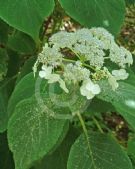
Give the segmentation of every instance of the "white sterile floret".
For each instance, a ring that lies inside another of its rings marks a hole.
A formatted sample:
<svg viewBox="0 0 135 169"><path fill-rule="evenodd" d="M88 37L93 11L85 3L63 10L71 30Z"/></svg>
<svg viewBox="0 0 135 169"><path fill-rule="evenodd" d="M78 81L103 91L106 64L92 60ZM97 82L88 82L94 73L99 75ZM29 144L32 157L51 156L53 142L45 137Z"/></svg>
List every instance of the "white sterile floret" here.
<svg viewBox="0 0 135 169"><path fill-rule="evenodd" d="M51 66L47 67L48 66L44 65L43 64L42 69L43 70L39 71L39 76L42 78L48 79L50 76L52 72L52 67Z"/></svg>
<svg viewBox="0 0 135 169"><path fill-rule="evenodd" d="M116 80L123 80L127 79L129 75L126 71L125 69L121 69L119 70L113 70L112 73L113 77L114 76Z"/></svg>
<svg viewBox="0 0 135 169"><path fill-rule="evenodd" d="M111 73L108 77L108 81L111 86L113 91L115 91L119 86L119 85L117 81L113 75L112 77Z"/></svg>
<svg viewBox="0 0 135 169"><path fill-rule="evenodd" d="M48 68L45 64L44 66L43 64L42 69L43 70L39 71L39 75L40 77L48 80L48 83L54 83L59 81L60 79L60 75L58 74L52 73L53 67L49 66Z"/></svg>
<svg viewBox="0 0 135 169"><path fill-rule="evenodd" d="M38 60L40 63L52 65L54 67L59 66L57 65L61 65L63 56L59 50L58 48L54 47L49 47L48 44L44 44L46 45L44 46L42 51L39 55Z"/></svg>
<svg viewBox="0 0 135 169"><path fill-rule="evenodd" d="M36 74L39 63L38 60L37 60L34 65L32 69L33 70L34 76L35 78L35 74Z"/></svg>
<svg viewBox="0 0 135 169"><path fill-rule="evenodd" d="M59 82L60 78L61 79L59 74L52 73L49 77L48 79L48 83L52 83Z"/></svg>
<svg viewBox="0 0 135 169"><path fill-rule="evenodd" d="M52 83L59 82L61 88L67 93L69 92L67 88L66 87L65 83L61 78L59 74L53 73L52 74L53 67L49 66L48 68L45 64L44 66L43 64L42 69L43 70L39 71L39 75L40 77L45 79L48 80L48 83Z"/></svg>
<svg viewBox="0 0 135 169"><path fill-rule="evenodd" d="M64 80L60 79L59 82L61 88L67 93L69 93L69 90L67 88Z"/></svg>
<svg viewBox="0 0 135 169"><path fill-rule="evenodd" d="M82 66L80 62L77 62L74 64L71 63L66 65L65 64L64 73L63 75L66 81L72 81L74 83L79 82L85 79L88 79L90 75L90 71L87 69L83 67Z"/></svg>
<svg viewBox="0 0 135 169"><path fill-rule="evenodd" d="M88 99L92 99L93 97L101 92L101 90L98 84L94 84L90 79L86 79L88 80L83 81L83 83L81 87L80 86L80 91L81 95L88 97L86 98Z"/></svg>
<svg viewBox="0 0 135 169"><path fill-rule="evenodd" d="M109 71L105 66L104 69L105 73L106 72L108 80L109 83L112 88L113 92L114 91L119 87L119 85L116 79Z"/></svg>

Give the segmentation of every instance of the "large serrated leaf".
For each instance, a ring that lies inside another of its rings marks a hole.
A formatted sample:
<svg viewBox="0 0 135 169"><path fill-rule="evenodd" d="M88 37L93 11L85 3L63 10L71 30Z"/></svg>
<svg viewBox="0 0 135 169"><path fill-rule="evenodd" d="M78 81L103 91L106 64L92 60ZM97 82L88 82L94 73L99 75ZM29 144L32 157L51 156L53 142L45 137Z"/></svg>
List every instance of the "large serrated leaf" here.
<svg viewBox="0 0 135 169"><path fill-rule="evenodd" d="M16 86L12 94L8 104L8 116L10 117L14 112L14 110L16 106L19 102L23 100L31 97L35 92L35 84L36 78L35 80L34 75L35 74L31 73L27 75L16 85Z"/></svg>
<svg viewBox="0 0 135 169"><path fill-rule="evenodd" d="M47 17L51 13L54 7L54 0L15 0L17 1L11 0L0 0L0 17L10 25L21 31L26 33L33 37L33 39L37 40L39 36L39 31L46 16Z"/></svg>
<svg viewBox="0 0 135 169"><path fill-rule="evenodd" d="M79 131L76 129L72 127L71 127L67 135L61 144L56 150L56 151L46 156L45 156L43 160L38 162L34 167L33 169L67 169L67 161L69 154L70 149L72 145L76 139L79 135Z"/></svg>
<svg viewBox="0 0 135 169"><path fill-rule="evenodd" d="M65 110L61 109L55 107L48 98L44 98L44 107L41 106L34 97L33 98L27 99L23 101L18 104L15 110L15 112L11 118L8 125L8 139L10 148L14 155L14 157L16 169L28 169L33 163L34 162L40 159L45 155L50 152L53 148L58 142L63 132L66 133L68 125L68 124L67 120L63 119L59 119L57 118L57 114L59 114L70 113ZM64 126L66 125L67 127Z"/></svg>
<svg viewBox="0 0 135 169"><path fill-rule="evenodd" d="M112 34L116 35L120 30L120 28L124 20L125 10L125 5L124 0L60 0L60 2L62 6L68 14L72 17L77 21L83 25L90 28L93 27L104 27L108 29Z"/></svg>
<svg viewBox="0 0 135 169"><path fill-rule="evenodd" d="M34 41L31 37L26 34L23 33L19 31L16 31L15 33L10 36L9 37L7 46L11 49L18 52L22 54L33 54L36 50L36 45Z"/></svg>
<svg viewBox="0 0 135 169"><path fill-rule="evenodd" d="M132 169L132 165L131 162L126 154L121 148L115 140L109 136L105 135L106 134L93 133L89 133L89 145L88 147L88 143L86 140L85 135L82 134L76 141L73 145L70 152L67 169Z"/></svg>
<svg viewBox="0 0 135 169"><path fill-rule="evenodd" d="M102 90L102 92L97 96L98 98L107 102L110 102L116 109L128 122L135 130L135 87L127 83L123 82L119 82L119 88L115 91L113 91L111 87L108 83L107 81L101 81L100 84L100 86Z"/></svg>
<svg viewBox="0 0 135 169"><path fill-rule="evenodd" d="M24 64L20 71L20 75L19 73L16 83L18 83L23 77L32 72L34 71L32 69L35 62L36 62L37 58L36 56L33 56L29 58Z"/></svg>

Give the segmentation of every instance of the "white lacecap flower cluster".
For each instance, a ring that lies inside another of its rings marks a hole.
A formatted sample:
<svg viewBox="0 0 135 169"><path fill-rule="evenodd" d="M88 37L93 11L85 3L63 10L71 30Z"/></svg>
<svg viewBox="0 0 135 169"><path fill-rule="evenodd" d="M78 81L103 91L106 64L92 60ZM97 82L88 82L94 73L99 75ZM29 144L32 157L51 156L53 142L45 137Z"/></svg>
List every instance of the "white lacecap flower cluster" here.
<svg viewBox="0 0 135 169"><path fill-rule="evenodd" d="M70 33L63 31L57 33L52 36L49 40L49 42L45 44L42 51L39 55L37 60L33 68L34 72L37 72L37 68L39 64L42 64L42 69L39 73L40 77L48 80L48 83L52 83L59 82L61 88L68 94L69 90L66 86L66 83L78 83L80 86L80 93L88 99L92 99L96 95L100 93L101 91L100 87L97 82L98 81L104 78L108 79L109 84L112 86L112 90L116 90L119 86L118 80L124 80L128 78L128 74L126 71L126 67L131 65L133 62L132 54L126 49L117 45L114 38L108 31L103 28L97 28L87 29L83 28L75 32ZM117 70L112 70L111 73L105 65L108 61L116 66L117 66Z"/></svg>

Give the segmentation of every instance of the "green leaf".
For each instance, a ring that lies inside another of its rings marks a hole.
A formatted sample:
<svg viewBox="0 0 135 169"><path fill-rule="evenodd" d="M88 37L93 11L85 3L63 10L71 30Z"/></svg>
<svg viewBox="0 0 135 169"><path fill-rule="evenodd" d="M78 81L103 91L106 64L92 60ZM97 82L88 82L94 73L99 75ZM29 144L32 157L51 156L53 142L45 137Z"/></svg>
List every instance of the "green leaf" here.
<svg viewBox="0 0 135 169"><path fill-rule="evenodd" d="M113 91L111 87L108 83L107 81L103 81L99 83L102 90L102 92L97 96L98 98L107 102L110 102L116 109L128 122L131 126L135 129L135 97L135 87L127 83L123 82L119 82L119 88L115 91Z"/></svg>
<svg viewBox="0 0 135 169"><path fill-rule="evenodd" d="M7 53L5 49L0 48L0 81L3 80L4 76L6 76L7 70L7 63L8 57Z"/></svg>
<svg viewBox="0 0 135 169"><path fill-rule="evenodd" d="M128 157L115 140L111 137L104 134L94 133L89 133L89 147L84 134L83 136L83 133L76 141L73 145L71 149L68 161L67 169L112 169L132 169L132 165Z"/></svg>
<svg viewBox="0 0 135 169"><path fill-rule="evenodd" d="M52 150L58 142L63 132L66 133L68 126L68 121L64 119L58 119L57 116L58 115L65 113L66 115L66 110L55 107L48 98L44 98L44 106L37 102L37 101L34 96L33 98L27 99L26 99L18 104L15 110L15 112L11 118L8 125L8 136L9 146L14 155L14 157L16 169L28 169L33 163L34 162L40 159Z"/></svg>
<svg viewBox="0 0 135 169"><path fill-rule="evenodd" d="M10 97L14 87L14 78L9 78L7 79L3 80L5 81L0 82L0 133L4 132L7 129L8 117L7 109L9 98Z"/></svg>
<svg viewBox="0 0 135 169"><path fill-rule="evenodd" d="M4 21L0 19L0 44L6 44L6 43L8 39L8 26Z"/></svg>
<svg viewBox="0 0 135 169"><path fill-rule="evenodd" d="M17 76L9 77L7 76L4 80L0 82L0 133L6 130L7 126L8 118L7 108L9 99L14 88L15 77Z"/></svg>
<svg viewBox="0 0 135 169"><path fill-rule="evenodd" d="M10 25L23 32L28 34L34 38L32 39L38 40L40 27L41 27L43 22L46 17L50 15L50 14L53 10L54 6L54 0L30 0L15 0L17 1L12 0L8 1L9 0L1 0L0 3L0 17L6 22Z"/></svg>
<svg viewBox="0 0 135 169"><path fill-rule="evenodd" d="M60 0L60 2L62 6L69 15L74 19L83 25L90 28L93 27L104 27L109 30L112 34L116 35L120 30L122 24L124 20L125 9L125 5L124 0L82 0Z"/></svg>
<svg viewBox="0 0 135 169"><path fill-rule="evenodd" d="M126 3L129 4L134 4L135 2L135 0L126 0Z"/></svg>
<svg viewBox="0 0 135 169"><path fill-rule="evenodd" d="M131 138L133 139L129 139L128 142L127 150L128 154L132 161L133 169L135 169L135 138Z"/></svg>
<svg viewBox="0 0 135 169"><path fill-rule="evenodd" d="M128 79L125 80L125 82L130 84L134 86L135 86L135 72L133 72L133 69L129 69L126 71L130 74L129 75Z"/></svg>
<svg viewBox="0 0 135 169"><path fill-rule="evenodd" d="M128 141L128 150L127 150L129 155L131 155L134 160L135 163L135 138L134 138Z"/></svg>
<svg viewBox="0 0 135 169"><path fill-rule="evenodd" d="M23 77L32 72L33 72L32 67L33 67L35 62L36 62L37 57L35 56L33 56L29 58L24 64L20 71L20 75L19 73L16 83L18 83Z"/></svg>
<svg viewBox="0 0 135 169"><path fill-rule="evenodd" d="M23 33L19 31L16 32L12 35L9 37L7 46L13 50L14 50L22 54L32 54L34 53L36 49L36 45L34 41L31 37L26 34Z"/></svg>
<svg viewBox="0 0 135 169"><path fill-rule="evenodd" d="M37 162L37 165L33 168L36 169L67 169L67 162L70 149L72 145L76 139L79 135L79 134L78 130L72 127L71 127L66 137L63 141L61 145L56 149L56 151L51 154L50 154L46 156L45 157L41 162L40 160L38 164Z"/></svg>
<svg viewBox="0 0 135 169"><path fill-rule="evenodd" d="M20 56L19 54L18 56L18 53L9 49L7 50L9 58L8 64L8 68L7 77L10 77L17 76L17 75L19 71L21 62L20 64L21 61Z"/></svg>
<svg viewBox="0 0 135 169"><path fill-rule="evenodd" d="M2 133L4 134L0 134L0 168L3 169L14 169L14 163L11 152L10 151L8 147L8 145L6 133Z"/></svg>
<svg viewBox="0 0 135 169"><path fill-rule="evenodd" d="M8 119L7 110L8 100L9 96L6 84L7 82L8 81L4 81L3 84L1 81L0 86L0 133L4 131L5 131L7 124Z"/></svg>
<svg viewBox="0 0 135 169"><path fill-rule="evenodd" d="M22 100L29 98L35 93L35 84L36 78L34 78L34 74L33 73L29 73L31 74L26 75L16 86L12 94L8 104L8 112L9 118L14 112L15 108L17 104L18 103Z"/></svg>
<svg viewBox="0 0 135 169"><path fill-rule="evenodd" d="M89 114L93 114L94 115L96 113L100 113L109 112L113 111L111 112L115 111L115 109L112 105L112 104L109 103L96 98L94 98L90 103L87 109L86 113ZM102 106L102 110L101 108Z"/></svg>

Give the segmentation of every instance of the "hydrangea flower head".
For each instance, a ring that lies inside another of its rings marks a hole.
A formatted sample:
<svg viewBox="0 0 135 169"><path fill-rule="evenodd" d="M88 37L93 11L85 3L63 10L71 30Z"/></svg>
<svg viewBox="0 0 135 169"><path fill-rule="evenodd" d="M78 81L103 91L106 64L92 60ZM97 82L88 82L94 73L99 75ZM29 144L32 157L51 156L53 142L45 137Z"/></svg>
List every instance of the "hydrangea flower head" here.
<svg viewBox="0 0 135 169"><path fill-rule="evenodd" d="M39 77L46 79L49 83L53 83L58 82L61 88L67 93L71 90L67 88L67 83L71 83L76 84L80 86L80 94L88 99L91 99L97 95L100 94L101 90L100 86L98 85L98 81L106 79L114 91L118 89L119 85L118 81L127 79L129 75L126 71L126 67L131 65L133 62L132 54L126 49L116 44L114 37L107 30L103 28L96 28L88 29L84 28L78 30L75 32L70 33L63 31L57 33L53 35L45 45L42 51L39 55L37 60L33 68L34 72L37 72L37 67L42 64L41 70L39 72ZM115 70L106 67L108 61L111 65L113 61L113 63L117 69Z"/></svg>

